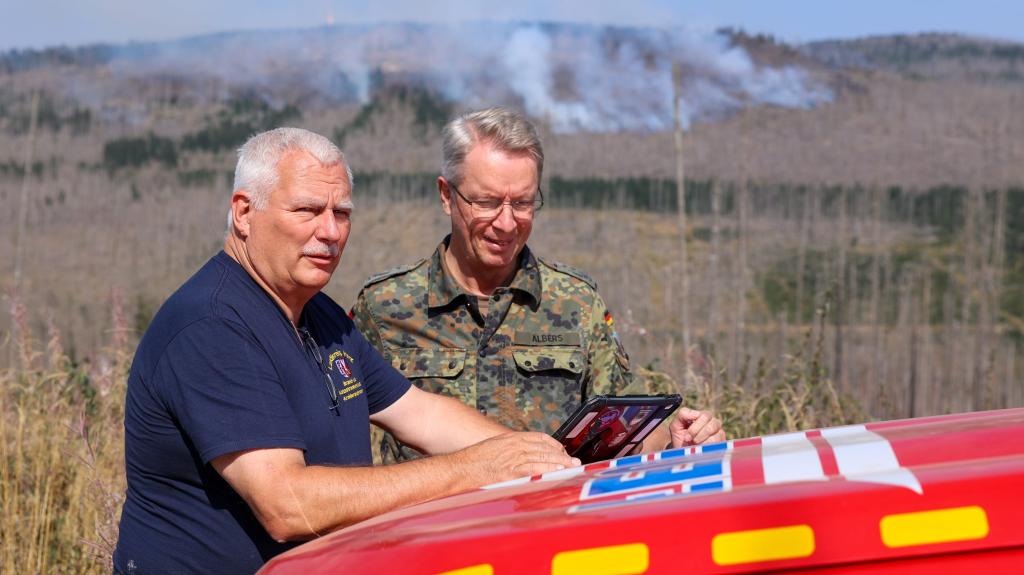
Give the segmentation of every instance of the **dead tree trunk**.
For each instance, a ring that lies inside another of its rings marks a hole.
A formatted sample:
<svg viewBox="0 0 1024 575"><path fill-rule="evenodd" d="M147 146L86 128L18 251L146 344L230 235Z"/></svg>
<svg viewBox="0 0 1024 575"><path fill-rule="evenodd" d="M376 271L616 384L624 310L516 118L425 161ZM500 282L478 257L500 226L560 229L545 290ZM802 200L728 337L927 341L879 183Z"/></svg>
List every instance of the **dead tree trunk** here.
<svg viewBox="0 0 1024 575"><path fill-rule="evenodd" d="M834 305L834 323L835 329L833 375L840 391L846 391L846 381L844 375L843 355L844 350L843 327L845 318L847 262L847 210L845 189L840 187L839 209L838 250L838 258Z"/></svg>
<svg viewBox="0 0 1024 575"><path fill-rule="evenodd" d="M679 255L680 291L679 301L680 307L680 321L682 332L684 362L688 360L690 345L689 305L689 279L687 241L687 218L685 184L685 174L683 140L683 131L680 106L681 96L680 92L681 70L678 62L673 62L673 69L674 115L676 162L677 204L678 208Z"/></svg>
<svg viewBox="0 0 1024 575"><path fill-rule="evenodd" d="M812 220L813 202L812 196L816 193L812 187L804 188L804 200L802 210L797 260L796 283L796 293L795 310L793 322L799 325L803 320L804 299L806 295L804 291L805 275L806 253L810 232L810 228Z"/></svg>
<svg viewBox="0 0 1024 575"><path fill-rule="evenodd" d="M880 271L882 258L881 231L881 193L879 189L873 187L872 192L872 256L870 278L871 285L870 304L873 354L868 371L869 382L867 388L872 389L878 389L883 384L879 380L879 367L881 363L882 344L881 315L880 301L881 295L881 275Z"/></svg>
<svg viewBox="0 0 1024 575"><path fill-rule="evenodd" d="M920 380L924 385L922 392L928 394L925 398L925 407L923 411L929 413L939 412L937 407L931 399L936 395L936 382L933 377L932 351L933 353L932 340L931 311L932 301L932 282L931 277L932 273L930 268L926 268L923 273L922 280L922 293L918 322L921 326L922 334L921 350L922 360L918 371Z"/></svg>
<svg viewBox="0 0 1024 575"><path fill-rule="evenodd" d="M736 254L736 291L735 296L737 300L735 306L736 311L734 329L735 338L734 357L734 367L738 370L745 355L746 343L746 315L747 311L748 269L747 237L748 233L748 204L749 192L747 183L742 183L737 187L736 197L737 223Z"/></svg>
<svg viewBox="0 0 1024 575"><path fill-rule="evenodd" d="M962 338L959 350L972 350L963 355L963 378L970 392L970 410L976 410L981 408L983 397L982 383L977 371L978 323L974 314L976 288L975 283L978 279L977 268L977 224L980 192L968 190L965 200L965 219L963 235L962 281L963 289L963 303L961 309ZM972 326L974 332L971 336Z"/></svg>
<svg viewBox="0 0 1024 575"><path fill-rule="evenodd" d="M711 236L711 245L709 257L709 277L712 288L710 292L709 319L709 334L712 344L717 338L719 315L719 292L718 288L719 270L720 226L720 196L721 192L719 184L713 180L711 187L711 209L712 213Z"/></svg>
<svg viewBox="0 0 1024 575"><path fill-rule="evenodd" d="M30 107L30 122L28 138L28 143L26 147L21 191L19 201L19 208L15 241L15 256L13 276L14 286L16 290L21 287L22 263L23 254L25 250L26 235L26 227L29 203L28 192L34 157L40 95L39 91L33 91Z"/></svg>
<svg viewBox="0 0 1024 575"><path fill-rule="evenodd" d="M1001 187L997 192L994 227L992 235L992 258L989 266L990 270L989 278L990 286L990 304L988 322L994 330L999 321L1003 291L1003 281L1006 263L1005 242L1005 236L1007 221L1006 214L1008 207L1007 188ZM1004 376L999 383L998 406L1002 408L1008 407L1008 390L1011 380ZM993 345L993 349L1004 349L1006 347Z"/></svg>
<svg viewBox="0 0 1024 575"><path fill-rule="evenodd" d="M908 418L916 417L917 412L916 408L918 399L918 352L919 340L917 310L913 300L913 287L916 283L916 273L907 279L901 303L905 320L905 324L909 329L909 345L907 386L908 390L906 412Z"/></svg>

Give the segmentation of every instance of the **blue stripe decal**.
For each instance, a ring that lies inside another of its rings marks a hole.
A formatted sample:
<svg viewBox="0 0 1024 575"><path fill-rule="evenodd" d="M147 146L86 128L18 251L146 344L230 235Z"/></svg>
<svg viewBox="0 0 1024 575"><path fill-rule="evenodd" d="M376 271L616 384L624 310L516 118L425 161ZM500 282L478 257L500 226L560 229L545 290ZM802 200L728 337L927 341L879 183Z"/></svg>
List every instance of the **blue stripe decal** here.
<svg viewBox="0 0 1024 575"><path fill-rule="evenodd" d="M657 492L639 495L632 497L629 501L639 501L653 499L659 499L665 497L666 495L665 493Z"/></svg>
<svg viewBox="0 0 1024 575"><path fill-rule="evenodd" d="M702 462L681 468L672 468L652 469L638 472L636 476L623 475L605 478L597 478L588 482L584 487L582 495L587 498L596 497L681 483L690 480L723 475L723 469L722 460L709 462Z"/></svg>
<svg viewBox="0 0 1024 575"><path fill-rule="evenodd" d="M625 495L621 495L615 499L589 503L584 503L570 508L568 512L572 514L584 512L633 506L656 501L666 501L706 493L720 492L725 490L725 483L719 480L689 486L688 491L668 493L661 491L635 495L628 499L624 499Z"/></svg>
<svg viewBox="0 0 1024 575"><path fill-rule="evenodd" d="M660 459L666 459L683 457L687 456L688 451L687 448L678 448L665 451L660 453Z"/></svg>
<svg viewBox="0 0 1024 575"><path fill-rule="evenodd" d="M620 467L642 463L644 455L636 455L634 456L624 457L613 462L615 467Z"/></svg>
<svg viewBox="0 0 1024 575"><path fill-rule="evenodd" d="M710 452L725 451L728 447L728 442L720 442L717 443L701 446L701 451L707 453L705 452Z"/></svg>
<svg viewBox="0 0 1024 575"><path fill-rule="evenodd" d="M724 489L724 482L720 481L715 481L713 482L690 485L690 492L715 491L719 491Z"/></svg>

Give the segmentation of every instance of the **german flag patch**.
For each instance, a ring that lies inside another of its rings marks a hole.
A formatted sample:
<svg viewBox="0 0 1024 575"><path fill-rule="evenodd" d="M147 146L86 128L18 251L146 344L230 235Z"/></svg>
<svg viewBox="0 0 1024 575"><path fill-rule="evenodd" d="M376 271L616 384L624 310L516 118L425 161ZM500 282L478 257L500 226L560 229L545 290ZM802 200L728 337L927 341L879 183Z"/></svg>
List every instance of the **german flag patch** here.
<svg viewBox="0 0 1024 575"><path fill-rule="evenodd" d="M621 368L628 371L629 367L629 359L627 354L614 326L614 319L610 311L605 310L604 321L610 332L611 337L616 347L615 354L616 360L619 364Z"/></svg>

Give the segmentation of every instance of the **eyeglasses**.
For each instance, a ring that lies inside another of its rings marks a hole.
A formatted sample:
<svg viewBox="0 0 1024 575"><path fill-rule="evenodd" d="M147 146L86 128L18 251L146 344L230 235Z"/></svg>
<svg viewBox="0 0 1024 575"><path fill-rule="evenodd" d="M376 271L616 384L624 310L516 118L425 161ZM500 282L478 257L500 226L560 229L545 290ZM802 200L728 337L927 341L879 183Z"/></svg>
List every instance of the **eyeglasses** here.
<svg viewBox="0 0 1024 575"><path fill-rule="evenodd" d="M510 206L514 217L518 219L530 219L536 211L540 210L544 203L542 190L538 187L536 196L530 200L526 200L507 202L498 198L484 198L472 200L463 195L453 183L448 182L448 186L466 203L470 206L475 216L479 218L490 219L497 217L505 204Z"/></svg>
<svg viewBox="0 0 1024 575"><path fill-rule="evenodd" d="M298 329L301 341L311 353L318 365L324 377L325 383L331 402L330 410L336 410L338 406L338 393L335 385L329 373L329 366L324 365L323 359L318 345L307 328L303 327Z"/></svg>

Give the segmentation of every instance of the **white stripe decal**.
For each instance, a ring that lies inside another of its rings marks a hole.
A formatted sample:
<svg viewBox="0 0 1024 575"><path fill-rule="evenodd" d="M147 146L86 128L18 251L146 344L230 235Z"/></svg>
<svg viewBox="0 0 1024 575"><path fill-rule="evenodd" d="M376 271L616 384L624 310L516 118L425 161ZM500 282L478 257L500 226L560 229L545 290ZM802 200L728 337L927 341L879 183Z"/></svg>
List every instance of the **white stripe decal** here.
<svg viewBox="0 0 1024 575"><path fill-rule="evenodd" d="M798 481L817 481L826 479L816 448L803 432L798 432L762 437L762 460L765 483L770 484Z"/></svg>
<svg viewBox="0 0 1024 575"><path fill-rule="evenodd" d="M548 481L568 479L576 476L581 475L586 471L583 465L545 473L535 479L531 476L528 476L490 485L483 486L481 489L493 489L525 484L532 480L537 481Z"/></svg>
<svg viewBox="0 0 1024 575"><path fill-rule="evenodd" d="M580 465L546 473L541 476L540 480L543 481L568 479L580 475L584 473L584 466Z"/></svg>
<svg viewBox="0 0 1024 575"><path fill-rule="evenodd" d="M888 440L869 430L863 424L821 430L822 435L831 446L837 463L839 473L848 480L876 483L905 487L918 493L922 493L921 485L914 474L901 466Z"/></svg>
<svg viewBox="0 0 1024 575"><path fill-rule="evenodd" d="M483 486L479 489L497 489L512 486L525 484L530 483L531 476L526 476L520 478Z"/></svg>

